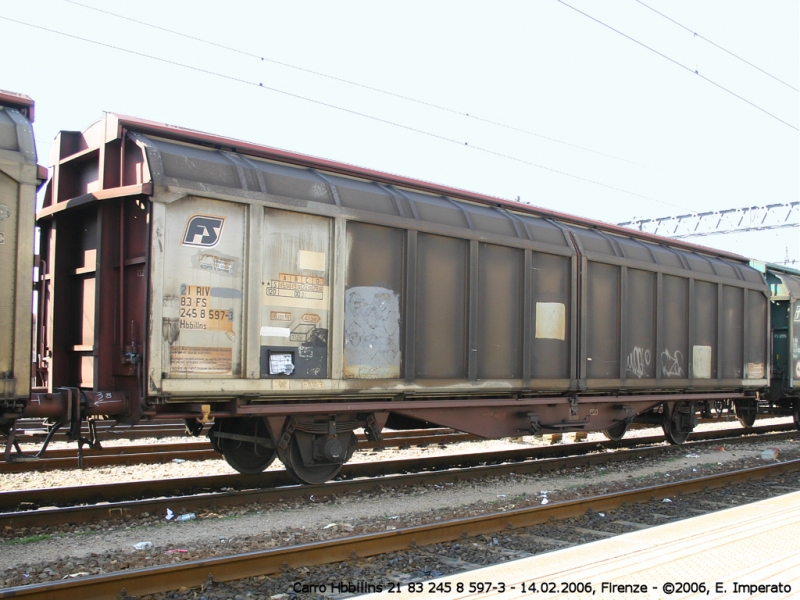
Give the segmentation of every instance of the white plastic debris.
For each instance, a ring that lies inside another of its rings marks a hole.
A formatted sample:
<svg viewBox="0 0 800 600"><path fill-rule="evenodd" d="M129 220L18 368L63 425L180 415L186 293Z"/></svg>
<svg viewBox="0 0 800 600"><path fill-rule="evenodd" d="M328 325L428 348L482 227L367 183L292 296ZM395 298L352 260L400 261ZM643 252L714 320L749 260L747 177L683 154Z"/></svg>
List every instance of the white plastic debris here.
<svg viewBox="0 0 800 600"><path fill-rule="evenodd" d="M333 528L337 526L337 523L331 523L323 527L323 529L328 529Z"/></svg>
<svg viewBox="0 0 800 600"><path fill-rule="evenodd" d="M780 451L778 448L767 448L761 453L761 458L765 460L774 460L778 458Z"/></svg>
<svg viewBox="0 0 800 600"><path fill-rule="evenodd" d="M144 550L150 548L153 546L152 542L148 541L142 541L144 542L135 543L133 547L137 550Z"/></svg>
<svg viewBox="0 0 800 600"><path fill-rule="evenodd" d="M699 455L695 453L691 453L686 455L686 458L700 458L700 455Z"/></svg>
<svg viewBox="0 0 800 600"><path fill-rule="evenodd" d="M171 461L174 463L176 463L178 464L186 462L185 459L175 458Z"/></svg>
<svg viewBox="0 0 800 600"><path fill-rule="evenodd" d="M175 518L176 522L183 522L193 520L197 517L195 513L187 513L185 514L179 515L179 516Z"/></svg>
<svg viewBox="0 0 800 600"><path fill-rule="evenodd" d="M547 497L543 497L540 504L545 505L549 503L549 501Z"/></svg>
<svg viewBox="0 0 800 600"><path fill-rule="evenodd" d="M672 501L671 499L667 498L666 498L661 502L666 503L671 503Z"/></svg>
<svg viewBox="0 0 800 600"><path fill-rule="evenodd" d="M75 577L87 576L91 574L88 572L77 572L70 574L66 575L61 579L77 578Z"/></svg>
<svg viewBox="0 0 800 600"><path fill-rule="evenodd" d="M173 511L171 509L167 508L166 510L166 514L165 519L168 520L168 521L173 519L174 515Z"/></svg>
<svg viewBox="0 0 800 600"><path fill-rule="evenodd" d="M605 517L605 513L600 512L600 513L597 514L601 517Z"/></svg>

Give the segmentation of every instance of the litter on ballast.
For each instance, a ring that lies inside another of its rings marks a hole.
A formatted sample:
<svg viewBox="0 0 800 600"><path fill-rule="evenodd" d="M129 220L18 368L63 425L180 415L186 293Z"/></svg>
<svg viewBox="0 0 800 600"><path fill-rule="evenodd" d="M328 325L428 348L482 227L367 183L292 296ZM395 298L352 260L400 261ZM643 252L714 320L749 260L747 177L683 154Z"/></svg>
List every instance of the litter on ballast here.
<svg viewBox="0 0 800 600"><path fill-rule="evenodd" d="M90 573L88 572L76 572L78 573L74 573L66 575L61 579L66 579L73 578L90 575Z"/></svg>
<svg viewBox="0 0 800 600"><path fill-rule="evenodd" d="M765 460L774 460L778 458L780 451L778 448L767 448L761 453L761 458Z"/></svg>

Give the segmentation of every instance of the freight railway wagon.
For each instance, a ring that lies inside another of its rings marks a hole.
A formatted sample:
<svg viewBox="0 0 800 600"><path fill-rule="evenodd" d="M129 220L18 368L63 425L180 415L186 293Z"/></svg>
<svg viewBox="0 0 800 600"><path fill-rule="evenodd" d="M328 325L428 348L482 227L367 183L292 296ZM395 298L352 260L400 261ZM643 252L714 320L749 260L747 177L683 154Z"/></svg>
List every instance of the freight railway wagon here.
<svg viewBox="0 0 800 600"><path fill-rule="evenodd" d="M209 421L211 442L239 472L259 472L278 456L298 481L317 483L335 476L353 452L357 427L378 440L384 427L446 426L489 438L544 432L604 430L620 438L634 418L661 423L672 442L684 441L700 413L734 408L742 421L752 424L756 411L797 412L794 374L788 363L799 317L790 313L800 295L800 278L787 271L766 274L741 257L471 193L109 113L83 132L61 132L52 146L52 172L37 223L41 229L36 296L38 302L33 393L6 396L7 457L18 416L44 416L80 435L74 423L107 415L132 424L144 419L184 418L190 431L198 434ZM781 387L765 395L770 385L770 310L783 311Z"/></svg>
<svg viewBox="0 0 800 600"><path fill-rule="evenodd" d="M0 399L7 402L21 398L27 399L30 393L31 353L31 322L32 272L35 199L37 189L47 176L47 170L37 165L36 152L32 127L34 116L34 103L29 97L0 90Z"/></svg>

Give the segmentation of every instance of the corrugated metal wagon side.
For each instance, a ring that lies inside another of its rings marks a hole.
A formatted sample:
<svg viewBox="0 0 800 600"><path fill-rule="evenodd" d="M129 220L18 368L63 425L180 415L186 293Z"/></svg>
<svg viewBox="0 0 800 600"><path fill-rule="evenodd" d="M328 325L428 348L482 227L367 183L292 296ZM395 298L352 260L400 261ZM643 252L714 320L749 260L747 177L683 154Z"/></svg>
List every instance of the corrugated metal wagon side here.
<svg viewBox="0 0 800 600"><path fill-rule="evenodd" d="M579 365L581 385L587 390L674 390L723 392L766 388L769 382L768 329L769 293L761 273L745 263L663 243L659 244L594 229L569 225L581 253L581 340ZM678 402L668 401L657 412L637 420L661 421L671 441L683 441L694 426L696 407L689 398ZM734 401L734 408L742 421L752 426L757 410L756 397ZM727 408L727 398L719 396L703 410ZM624 434L624 426L618 425L611 435Z"/></svg>
<svg viewBox="0 0 800 600"><path fill-rule="evenodd" d="M226 379L226 390L280 397L319 394L320 390L344 394L450 393L454 385L466 393L515 389L566 390L574 387L571 347L572 282L576 256L561 228L544 219L454 199L249 157L241 167L217 150L193 148L190 161L184 145L140 135L157 184L153 200L154 243L152 268L153 298L165 298L161 305L152 304L153 320L164 324L153 330L150 378L151 392L168 394L173 398L215 395L207 379ZM209 313L194 308L227 311L225 324L206 322ZM185 292L210 294L208 301L182 298ZM538 336L534 327L536 301L541 307ZM239 169L241 184L230 180Z"/></svg>

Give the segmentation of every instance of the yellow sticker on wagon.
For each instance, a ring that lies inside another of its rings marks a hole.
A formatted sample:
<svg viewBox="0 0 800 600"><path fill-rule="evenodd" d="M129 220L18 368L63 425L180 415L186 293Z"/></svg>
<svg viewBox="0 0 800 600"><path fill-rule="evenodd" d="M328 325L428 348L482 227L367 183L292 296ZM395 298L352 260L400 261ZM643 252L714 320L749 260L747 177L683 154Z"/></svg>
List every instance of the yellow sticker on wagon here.
<svg viewBox="0 0 800 600"><path fill-rule="evenodd" d="M179 325L181 329L221 331L233 331L234 309L212 308L211 303L211 286L205 286L181 285Z"/></svg>

